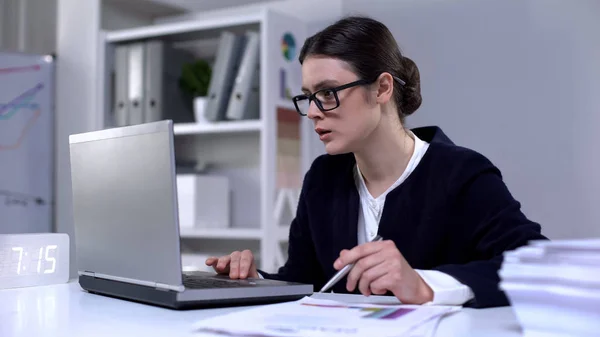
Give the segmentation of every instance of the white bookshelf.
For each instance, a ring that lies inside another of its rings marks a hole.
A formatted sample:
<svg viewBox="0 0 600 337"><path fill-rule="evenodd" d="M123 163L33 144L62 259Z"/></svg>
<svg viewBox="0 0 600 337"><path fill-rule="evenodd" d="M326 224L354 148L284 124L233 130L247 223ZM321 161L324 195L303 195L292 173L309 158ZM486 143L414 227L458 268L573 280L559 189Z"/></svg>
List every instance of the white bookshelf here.
<svg viewBox="0 0 600 337"><path fill-rule="evenodd" d="M106 34L106 42L111 43L126 42L151 38L168 37L183 40L189 40L192 35L203 37L216 37L224 29L243 31L248 27L267 23L269 16L278 15L282 15L274 12L268 13L266 9L257 9L244 14L238 14L230 16L225 15L212 18L205 18L201 20L188 20L177 22L167 23L116 31L111 31ZM295 18L291 24L298 21ZM301 27L293 27L296 29Z"/></svg>
<svg viewBox="0 0 600 337"><path fill-rule="evenodd" d="M174 131L175 135L189 135L212 134L218 134L252 132L258 133L262 131L263 125L262 121L248 120L246 121L235 121L217 122L208 124L192 123L180 123L174 124Z"/></svg>
<svg viewBox="0 0 600 337"><path fill-rule="evenodd" d="M183 238L207 238L230 239L259 239L262 237L262 233L260 229L254 229L232 228L221 229L199 228L180 228L180 236Z"/></svg>
<svg viewBox="0 0 600 337"><path fill-rule="evenodd" d="M194 246L199 256L229 253L232 248L242 250L248 248L243 245L248 242L256 243L255 255L260 256L259 265L261 269L272 272L280 266L285 252L281 251L281 243L286 243L289 232L289 218L283 223L274 214L278 190L277 181L277 108L295 109L290 99L281 97L280 72L285 69L287 83L285 85L293 94L298 92L301 85L300 65L296 58L306 37L306 27L299 19L268 9L256 9L243 14L177 22L164 23L124 30L105 32L101 33L100 59L104 60L97 72L99 79L105 83L102 87L98 119L104 127L111 127L112 102L110 81L114 54L114 47L118 44L154 39L162 40L195 53L200 59L213 55L216 50L214 43L223 30L241 34L250 29L260 33L260 118L255 120L209 122L201 123L174 123L176 159L206 162L211 169L205 174L220 174L229 176L232 188L231 227L225 228L181 227L180 234L182 240L201 243L188 245ZM310 162L310 151L304 138L311 134L310 121L303 119L300 126L301 148L300 179ZM295 38L295 51L292 58L288 60L283 57L281 49L282 36L288 32ZM203 251L203 247L210 247L209 251ZM216 247L223 251L214 251Z"/></svg>
<svg viewBox="0 0 600 337"><path fill-rule="evenodd" d="M183 238L205 238L228 239L237 239L241 240L250 239L262 239L263 234L261 229L247 228L231 228L221 229L199 228L184 228L186 227L180 229L180 236ZM287 241L289 233L289 225L282 225L277 228L276 235L278 241Z"/></svg>

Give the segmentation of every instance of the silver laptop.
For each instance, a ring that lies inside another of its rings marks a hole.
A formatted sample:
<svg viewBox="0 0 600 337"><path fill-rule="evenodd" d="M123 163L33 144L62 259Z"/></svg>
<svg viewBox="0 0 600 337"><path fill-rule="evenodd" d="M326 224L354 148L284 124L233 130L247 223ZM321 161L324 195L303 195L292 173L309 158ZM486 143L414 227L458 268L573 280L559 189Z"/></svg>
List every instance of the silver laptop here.
<svg viewBox="0 0 600 337"><path fill-rule="evenodd" d="M173 125L171 120L155 122L71 135L69 139L77 267L80 286L90 292L172 308L187 308L266 303L297 299L313 293L313 285L262 279L233 280L226 276L207 272L182 273L179 227L178 220Z"/></svg>

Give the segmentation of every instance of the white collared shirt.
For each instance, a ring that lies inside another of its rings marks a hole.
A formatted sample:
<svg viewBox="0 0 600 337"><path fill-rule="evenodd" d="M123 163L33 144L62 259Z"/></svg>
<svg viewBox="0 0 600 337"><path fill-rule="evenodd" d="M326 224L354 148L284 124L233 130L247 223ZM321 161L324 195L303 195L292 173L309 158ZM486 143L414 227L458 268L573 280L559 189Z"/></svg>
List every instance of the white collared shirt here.
<svg viewBox="0 0 600 337"><path fill-rule="evenodd" d="M411 135L415 141L414 151L404 172L396 181L396 182L377 198L373 198L367 188L360 170L356 164L354 172L355 181L360 197L358 228L358 244L362 244L371 240L377 233L387 194L402 183L411 174L426 152L430 144L425 142L412 133ZM473 292L469 287L461 283L451 276L445 273L434 270L416 270L423 280L430 286L434 293L433 301L429 304L442 305L462 305L474 297Z"/></svg>

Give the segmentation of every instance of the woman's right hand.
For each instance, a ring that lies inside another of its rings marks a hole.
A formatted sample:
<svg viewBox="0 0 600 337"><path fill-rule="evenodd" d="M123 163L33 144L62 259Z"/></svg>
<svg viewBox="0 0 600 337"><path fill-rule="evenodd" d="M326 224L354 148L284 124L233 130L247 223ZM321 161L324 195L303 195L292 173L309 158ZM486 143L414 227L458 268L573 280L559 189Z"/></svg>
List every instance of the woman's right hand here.
<svg viewBox="0 0 600 337"><path fill-rule="evenodd" d="M228 255L220 257L209 257L205 262L207 266L212 266L215 271L219 274L228 274L231 279L244 279L248 277L253 278L260 278L257 270L252 252L248 249L243 251L235 251Z"/></svg>

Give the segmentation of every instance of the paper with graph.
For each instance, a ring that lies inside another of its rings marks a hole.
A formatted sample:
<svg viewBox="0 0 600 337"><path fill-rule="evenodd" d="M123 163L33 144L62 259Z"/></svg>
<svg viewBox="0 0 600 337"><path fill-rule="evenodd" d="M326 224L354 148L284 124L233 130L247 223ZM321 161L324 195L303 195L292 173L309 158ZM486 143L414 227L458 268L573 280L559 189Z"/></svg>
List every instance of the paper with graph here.
<svg viewBox="0 0 600 337"><path fill-rule="evenodd" d="M405 336L409 334L420 326L449 313L460 310L459 307L442 306L382 305L354 303L350 303L306 297L298 301L262 306L200 321L194 327L194 332L200 336L211 336L215 335L228 336L251 336L255 337L270 336L293 337L305 336L310 337L362 336L375 337L394 337Z"/></svg>
<svg viewBox="0 0 600 337"><path fill-rule="evenodd" d="M0 53L0 229L0 233L43 232L51 231L51 216L54 141L53 136L53 113L52 108L53 86L53 58L49 56L30 55L17 53Z"/></svg>

